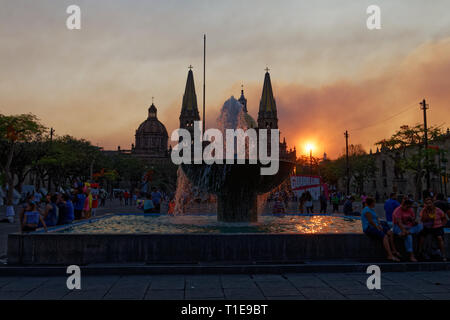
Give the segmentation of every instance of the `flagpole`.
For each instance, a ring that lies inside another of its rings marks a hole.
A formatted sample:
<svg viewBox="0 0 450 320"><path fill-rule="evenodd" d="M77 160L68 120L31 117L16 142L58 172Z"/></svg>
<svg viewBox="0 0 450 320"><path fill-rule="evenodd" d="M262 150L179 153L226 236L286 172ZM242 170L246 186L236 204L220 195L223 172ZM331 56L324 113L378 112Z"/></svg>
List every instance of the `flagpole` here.
<svg viewBox="0 0 450 320"><path fill-rule="evenodd" d="M206 34L204 34L204 46L203 67L203 114L202 118L203 122L203 134L205 131L205 92L206 66Z"/></svg>

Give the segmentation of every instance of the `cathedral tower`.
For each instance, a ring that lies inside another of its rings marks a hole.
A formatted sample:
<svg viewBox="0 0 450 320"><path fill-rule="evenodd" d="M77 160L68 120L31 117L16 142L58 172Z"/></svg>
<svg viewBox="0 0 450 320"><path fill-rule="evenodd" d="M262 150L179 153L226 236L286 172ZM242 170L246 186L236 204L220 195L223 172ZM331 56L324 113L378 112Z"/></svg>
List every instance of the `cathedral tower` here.
<svg viewBox="0 0 450 320"><path fill-rule="evenodd" d="M238 101L242 104L244 112L248 112L247 107L247 100L244 95L244 91L243 86L240 87L242 87L241 91L241 95Z"/></svg>
<svg viewBox="0 0 450 320"><path fill-rule="evenodd" d="M269 71L267 67L266 70L263 88L258 115L258 128L263 129L278 129L278 123L276 103L273 94Z"/></svg>
<svg viewBox="0 0 450 320"><path fill-rule="evenodd" d="M182 103L182 107L179 119L180 121L180 128L186 129L190 131L190 132L193 137L193 129L194 121L200 121L200 119L197 102L194 80L192 69L191 66L188 75L185 90Z"/></svg>

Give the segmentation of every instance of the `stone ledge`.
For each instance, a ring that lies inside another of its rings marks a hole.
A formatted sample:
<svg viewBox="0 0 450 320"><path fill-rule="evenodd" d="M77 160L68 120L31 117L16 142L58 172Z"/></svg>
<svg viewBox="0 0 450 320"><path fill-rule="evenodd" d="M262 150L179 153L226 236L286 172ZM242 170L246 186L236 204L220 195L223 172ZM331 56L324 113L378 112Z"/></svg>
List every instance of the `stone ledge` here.
<svg viewBox="0 0 450 320"><path fill-rule="evenodd" d="M272 264L280 262L284 264L295 264L307 260L383 259L384 253L381 243L373 240L362 234L324 234L316 235L294 234L61 234L44 233L40 234L8 234L8 264L21 265L68 265L72 264L83 265L99 263L113 263L188 264L209 263L222 264L226 263L243 264ZM446 233L445 237L448 243L450 235Z"/></svg>

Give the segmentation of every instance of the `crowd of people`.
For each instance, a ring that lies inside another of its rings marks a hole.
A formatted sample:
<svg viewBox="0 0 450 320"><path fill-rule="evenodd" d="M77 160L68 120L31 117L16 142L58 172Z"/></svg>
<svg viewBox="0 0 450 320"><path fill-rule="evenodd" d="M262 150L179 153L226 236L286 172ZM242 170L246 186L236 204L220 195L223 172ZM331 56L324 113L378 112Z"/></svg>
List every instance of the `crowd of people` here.
<svg viewBox="0 0 450 320"><path fill-rule="evenodd" d="M101 192L91 192L91 184L82 185L80 184L69 192L60 192L48 193L44 196L38 191L28 195L19 210L20 227L22 232L30 232L42 227L46 230L50 227L61 225L69 224L76 220L87 219L95 216L95 212L98 207L99 203L103 197Z"/></svg>
<svg viewBox="0 0 450 320"><path fill-rule="evenodd" d="M364 207L361 214L362 228L364 233L368 236L382 241L388 259L392 261L398 261L402 258L395 245L394 236L402 237L404 243L404 247L410 261L417 262L416 253L423 260L429 259L431 255L439 256L443 261L447 261L444 237L444 228L449 227L450 213L450 206L442 193L434 196L431 192L423 195L425 195L422 206L411 197L401 197L398 199L396 194L392 193L384 205L386 221L381 221L378 216L374 208L376 203L374 198L367 197L363 203ZM424 245L427 237L431 237L437 243L436 247L432 245L431 250L426 251ZM413 236L418 236L418 244L416 252L414 252L413 240Z"/></svg>
<svg viewBox="0 0 450 320"><path fill-rule="evenodd" d="M22 232L31 232L41 228L47 229L49 227L70 224L78 220L88 219L95 216L97 208L104 207L108 198L108 193L101 189L99 190L97 185L92 185L88 184L77 184L71 191L48 193L44 196L41 192L36 191L28 195L20 206L19 211L20 228ZM145 213L161 213L161 204L166 199L168 203L168 214L174 213L175 201L160 191L154 186L150 192L146 193L142 193L138 191L132 192L125 190L118 189L111 192L109 198L111 201L118 200L120 206L135 206L140 209Z"/></svg>
<svg viewBox="0 0 450 320"><path fill-rule="evenodd" d="M407 195L392 193L385 197L384 208L379 208L378 213L384 209L385 217L380 217L375 208L377 201L376 197L372 197L362 193L359 198L361 211L355 209L356 196L335 192L328 196L323 191L317 199L320 205L320 213L343 213L346 216L361 216L362 229L365 234L382 242L388 259L392 261L400 261L402 257L397 249L394 241L395 237L402 239L408 261L417 262L417 257L425 261L433 257L440 257L443 261L447 261L444 237L446 227L450 228L450 201L442 194L435 194L430 190L425 190L422 195L422 201L416 200L412 194ZM272 205L272 214L285 214L288 201L293 201L298 204L298 211L302 214L312 214L314 210L314 202L310 192L307 190L298 197L293 197L286 193L278 192L270 196L269 201ZM328 202L332 205L331 212L327 212ZM413 237L417 237L417 244L415 251Z"/></svg>

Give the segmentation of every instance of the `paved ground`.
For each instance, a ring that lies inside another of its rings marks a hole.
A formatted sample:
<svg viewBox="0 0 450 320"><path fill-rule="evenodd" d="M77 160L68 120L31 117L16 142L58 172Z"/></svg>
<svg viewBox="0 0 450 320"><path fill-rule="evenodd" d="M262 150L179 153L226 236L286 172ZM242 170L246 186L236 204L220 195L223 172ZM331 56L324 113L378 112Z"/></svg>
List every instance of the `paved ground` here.
<svg viewBox="0 0 450 320"><path fill-rule="evenodd" d="M171 299L210 299L217 300L228 299L239 300L254 299L258 300L287 299L303 300L308 299L320 300L337 299L418 299L422 300L435 299L450 299L450 272L410 272L406 273L382 273L381 290L368 290L366 286L367 275L356 273L340 274L336 273L267 275L184 275L118 276L86 276L81 278L81 290L69 291L66 287L66 277L0 277L0 299L154 299L166 300Z"/></svg>

